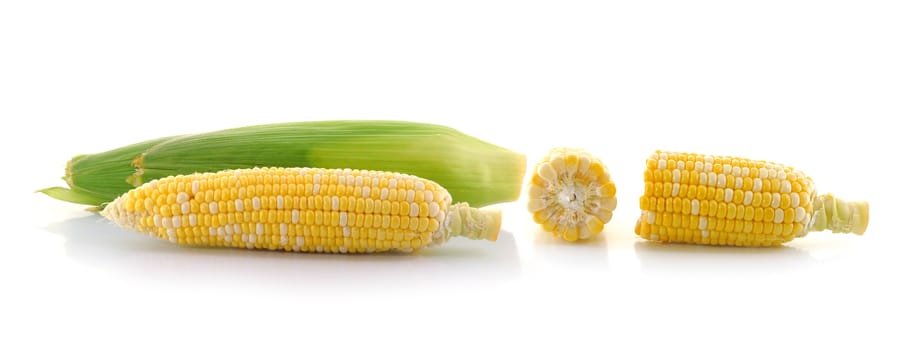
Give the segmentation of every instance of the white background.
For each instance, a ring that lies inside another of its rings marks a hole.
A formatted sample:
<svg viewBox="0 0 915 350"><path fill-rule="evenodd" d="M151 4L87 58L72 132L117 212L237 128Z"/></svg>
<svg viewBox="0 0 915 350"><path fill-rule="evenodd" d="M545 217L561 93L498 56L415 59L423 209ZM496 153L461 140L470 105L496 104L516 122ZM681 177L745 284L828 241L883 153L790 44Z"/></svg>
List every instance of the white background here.
<svg viewBox="0 0 915 350"><path fill-rule="evenodd" d="M913 303L912 160L911 127L902 126L915 115L915 12L909 1L496 1L256 1L175 1L5 1L0 4L0 115L2 126L3 241L0 252L0 348L65 348L297 347L518 348L801 348L912 348ZM589 243L565 244L539 231L520 202L504 204L504 230L498 243L459 240L414 255L334 256L182 248L118 229L76 206L32 193L36 189L59 184L65 162L74 154L96 152L153 137L270 122L345 118L405 119L441 123L527 154L530 166L552 146L582 146L604 159L618 184L620 205L602 237ZM777 249L731 249L645 243L633 235L645 155L657 148L765 158L797 166L815 178L819 189L871 202L871 225L864 237L815 233Z"/></svg>

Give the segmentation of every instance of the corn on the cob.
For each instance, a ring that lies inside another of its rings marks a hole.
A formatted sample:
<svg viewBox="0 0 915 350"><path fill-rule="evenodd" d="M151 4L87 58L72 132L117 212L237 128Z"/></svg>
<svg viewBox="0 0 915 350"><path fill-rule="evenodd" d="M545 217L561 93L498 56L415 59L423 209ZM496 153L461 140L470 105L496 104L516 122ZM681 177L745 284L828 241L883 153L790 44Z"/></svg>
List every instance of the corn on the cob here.
<svg viewBox="0 0 915 350"><path fill-rule="evenodd" d="M520 194L525 170L525 156L441 125L398 121L370 121L342 120L260 125L200 134L163 138L99 154L75 157L69 162L65 179L71 188L56 188L43 190L46 194L59 199L101 206L134 187L151 180L173 175L257 167L298 167L366 169L407 173L435 181L448 189L455 199L475 207L516 200Z"/></svg>
<svg viewBox="0 0 915 350"><path fill-rule="evenodd" d="M339 169L296 168L256 168L166 177L149 182L117 198L102 211L102 215L121 226L179 244L293 251L341 253L368 253L392 250L409 251L442 243L455 236L462 236L474 239L496 240L501 222L501 212L471 208L465 203L453 204L450 194L435 182L410 175L389 172Z"/></svg>
<svg viewBox="0 0 915 350"><path fill-rule="evenodd" d="M544 230L568 241L590 238L599 234L612 217L612 212L617 205L615 185L602 161L581 149L555 148L540 162L535 165L529 188L528 210L533 214L534 219Z"/></svg>
<svg viewBox="0 0 915 350"><path fill-rule="evenodd" d="M795 168L774 163L740 158L657 151L646 160L647 168L644 173L645 187L640 203L642 212L634 231L643 238L654 241L736 246L773 246L804 236L810 231L830 230L836 233L850 233L863 234L867 226L869 210L867 202L848 202L840 200L829 194L817 195L812 179Z"/></svg>

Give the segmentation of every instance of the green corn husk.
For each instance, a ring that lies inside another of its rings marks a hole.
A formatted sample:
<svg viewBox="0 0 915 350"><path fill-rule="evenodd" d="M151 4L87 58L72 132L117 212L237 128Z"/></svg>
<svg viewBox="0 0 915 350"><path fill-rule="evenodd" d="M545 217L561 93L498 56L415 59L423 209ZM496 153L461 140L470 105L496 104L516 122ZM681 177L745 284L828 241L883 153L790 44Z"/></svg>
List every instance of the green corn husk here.
<svg viewBox="0 0 915 350"><path fill-rule="evenodd" d="M153 140L93 155L75 157L70 161L65 179L71 187L46 189L41 192L60 200L102 206L134 187L151 180L173 175L218 171L228 169L272 166L285 167L350 168L401 172L433 180L449 190L455 202L465 202L475 207L516 200L520 194L526 163L525 155L486 142L451 128L439 125L398 121L319 121L261 125Z"/></svg>
<svg viewBox="0 0 915 350"><path fill-rule="evenodd" d="M64 178L69 188L59 187L53 187L42 189L38 191L57 199L74 203L100 206L116 198L119 194L124 193L135 187L125 180L137 171L132 162L135 158L153 146L174 137L164 137L137 143L100 153L85 155L77 155L67 162Z"/></svg>

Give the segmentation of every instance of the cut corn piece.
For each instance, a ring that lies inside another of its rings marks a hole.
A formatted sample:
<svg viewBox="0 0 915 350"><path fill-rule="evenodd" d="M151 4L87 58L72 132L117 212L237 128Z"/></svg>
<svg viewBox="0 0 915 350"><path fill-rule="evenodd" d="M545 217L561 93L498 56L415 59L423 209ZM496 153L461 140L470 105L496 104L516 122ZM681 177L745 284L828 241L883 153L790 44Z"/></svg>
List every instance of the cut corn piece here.
<svg viewBox="0 0 915 350"><path fill-rule="evenodd" d="M452 204L451 194L435 182L414 176L389 172L342 169L296 168L253 168L167 177L147 183L117 198L102 211L102 215L120 226L175 243L185 245L332 253L368 253L392 250L408 252L421 248L440 244L456 236L493 241L497 239L501 222L501 212L471 208L465 203Z"/></svg>
<svg viewBox="0 0 915 350"><path fill-rule="evenodd" d="M540 162L535 165L529 188L528 209L533 215L534 219L544 230L568 241L588 239L601 233L605 225L612 217L612 213L618 203L615 197L616 188L607 169L600 160L582 149L564 148L555 148Z"/></svg>
<svg viewBox="0 0 915 350"><path fill-rule="evenodd" d="M828 229L836 233L850 233L863 234L868 224L869 207L867 202L848 202L837 199L831 194L817 195L812 179L797 169L776 163L739 158L686 153L656 151L647 158L644 175L645 188L640 200L641 214L634 231L640 237L653 241L735 246L772 246L784 243L813 231Z"/></svg>
<svg viewBox="0 0 915 350"><path fill-rule="evenodd" d="M151 180L174 175L257 167L298 167L367 169L407 173L435 181L449 190L457 202L465 202L474 207L518 200L525 173L525 156L442 125L399 121L377 121L339 120L259 125L192 135L177 136L153 140L97 154L75 157L68 163L65 179L70 188L52 188L41 191L57 199L101 206L134 187Z"/></svg>

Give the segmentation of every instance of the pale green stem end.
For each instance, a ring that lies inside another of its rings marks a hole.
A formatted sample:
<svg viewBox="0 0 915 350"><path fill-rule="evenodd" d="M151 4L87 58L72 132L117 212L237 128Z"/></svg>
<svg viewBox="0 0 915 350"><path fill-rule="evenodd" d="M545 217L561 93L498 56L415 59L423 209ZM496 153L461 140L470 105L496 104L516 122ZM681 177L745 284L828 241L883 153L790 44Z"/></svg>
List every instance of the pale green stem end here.
<svg viewBox="0 0 915 350"><path fill-rule="evenodd" d="M845 201L836 197L830 193L817 196L813 204L813 214L810 226L810 231L818 231L829 230L835 233L853 233L861 236L865 231L868 225L869 217L869 204L865 201Z"/></svg>
<svg viewBox="0 0 915 350"><path fill-rule="evenodd" d="M497 241L501 226L501 211L497 210L481 209L471 207L466 203L458 203L450 206L446 215L444 222L433 236L429 246L439 245L453 237L459 236L475 240L485 239L491 241Z"/></svg>

